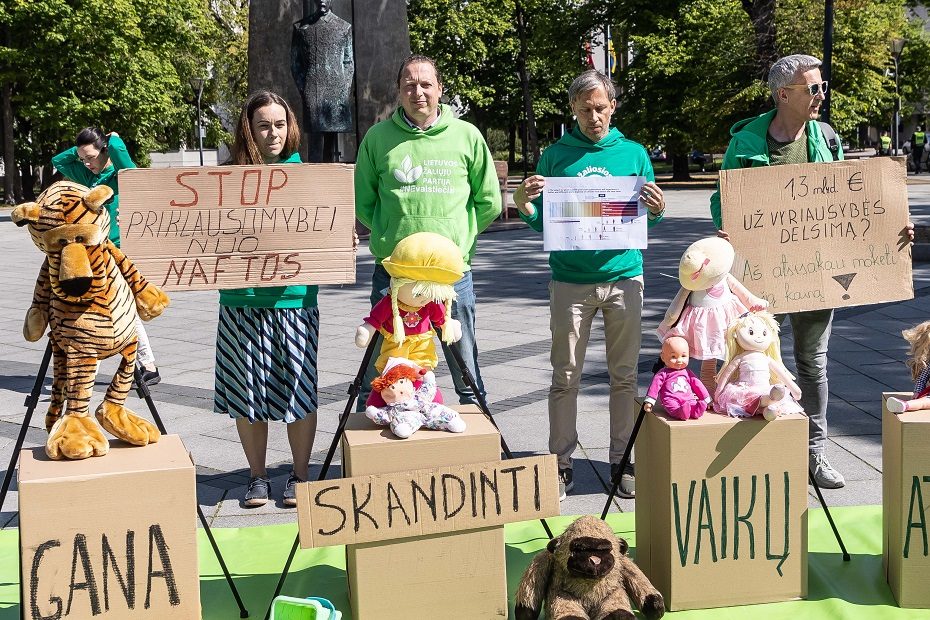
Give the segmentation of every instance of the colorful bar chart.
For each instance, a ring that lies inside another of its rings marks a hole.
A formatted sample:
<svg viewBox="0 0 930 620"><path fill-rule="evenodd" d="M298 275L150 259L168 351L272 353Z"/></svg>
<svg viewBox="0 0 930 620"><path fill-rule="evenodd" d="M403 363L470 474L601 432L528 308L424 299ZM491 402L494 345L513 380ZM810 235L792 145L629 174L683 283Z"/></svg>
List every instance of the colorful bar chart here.
<svg viewBox="0 0 930 620"><path fill-rule="evenodd" d="M601 218L606 217L638 217L638 201L632 200L630 201L606 201L562 202L549 204L549 217L555 219L569 219L585 217Z"/></svg>

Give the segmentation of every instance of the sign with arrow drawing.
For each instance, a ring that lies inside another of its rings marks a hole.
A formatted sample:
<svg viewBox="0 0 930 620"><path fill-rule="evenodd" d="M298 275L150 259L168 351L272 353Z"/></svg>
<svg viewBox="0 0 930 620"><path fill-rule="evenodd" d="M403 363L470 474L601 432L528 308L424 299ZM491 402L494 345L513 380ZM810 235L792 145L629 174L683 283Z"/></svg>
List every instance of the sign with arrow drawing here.
<svg viewBox="0 0 930 620"><path fill-rule="evenodd" d="M736 251L733 273L750 291L768 300L773 313L804 311L913 299L911 249L905 234L909 216L904 159L883 157L863 160L796 165L783 165L721 171L720 180L723 225Z"/></svg>

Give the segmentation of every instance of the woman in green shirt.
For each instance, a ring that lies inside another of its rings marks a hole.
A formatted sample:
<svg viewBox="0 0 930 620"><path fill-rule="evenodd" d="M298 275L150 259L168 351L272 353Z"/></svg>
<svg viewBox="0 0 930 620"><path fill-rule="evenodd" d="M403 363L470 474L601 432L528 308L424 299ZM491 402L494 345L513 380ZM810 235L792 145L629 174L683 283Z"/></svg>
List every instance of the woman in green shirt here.
<svg viewBox="0 0 930 620"><path fill-rule="evenodd" d="M100 185L106 185L113 190L113 197L106 205L111 220L109 238L116 246L120 247L120 235L118 219L119 192L118 181L118 172L123 169L137 167L128 152L126 145L116 132L105 133L98 127L86 127L79 132L75 141L76 145L53 157L52 164L65 178L91 188ZM154 385L160 382L160 376L155 362L155 358L143 322L137 317L135 322L138 339L137 363L141 365L143 370L142 375L146 384Z"/></svg>
<svg viewBox="0 0 930 620"><path fill-rule="evenodd" d="M214 411L233 417L250 469L250 480L244 499L245 507L261 506L267 502L271 487L265 464L269 420L285 422L294 465L281 496L284 506L296 506L295 484L308 480L309 465L317 424L317 356L319 325L317 286L299 286L248 288L221 291L216 350ZM299 153L300 133L294 114L284 100L275 93L260 91L250 96L243 106L232 149L232 163L242 165L301 163Z"/></svg>

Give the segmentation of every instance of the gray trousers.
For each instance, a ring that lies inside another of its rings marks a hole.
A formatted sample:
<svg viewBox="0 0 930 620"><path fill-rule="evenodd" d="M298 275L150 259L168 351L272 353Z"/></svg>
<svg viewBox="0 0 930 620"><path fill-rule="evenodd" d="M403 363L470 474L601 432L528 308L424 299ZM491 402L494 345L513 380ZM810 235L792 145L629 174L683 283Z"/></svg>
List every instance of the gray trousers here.
<svg viewBox="0 0 930 620"><path fill-rule="evenodd" d="M550 286L550 324L552 335L551 361L553 370L548 402L550 428L549 451L557 456L559 469L571 468L571 456L578 444L577 421L577 399L592 322L599 308L603 316L610 387L609 396L610 442L609 457L610 463L620 463L634 426L636 412L634 399L637 393L637 369L641 340L641 320L643 301L643 283L637 279L627 279L609 283L579 284L551 281Z"/></svg>
<svg viewBox="0 0 930 620"><path fill-rule="evenodd" d="M794 344L794 355L798 376L797 382L802 394L800 403L809 418L809 452L823 453L828 432L827 416L828 394L827 360L828 346L832 327L833 309L792 313L776 317L782 323L787 315L792 327Z"/></svg>

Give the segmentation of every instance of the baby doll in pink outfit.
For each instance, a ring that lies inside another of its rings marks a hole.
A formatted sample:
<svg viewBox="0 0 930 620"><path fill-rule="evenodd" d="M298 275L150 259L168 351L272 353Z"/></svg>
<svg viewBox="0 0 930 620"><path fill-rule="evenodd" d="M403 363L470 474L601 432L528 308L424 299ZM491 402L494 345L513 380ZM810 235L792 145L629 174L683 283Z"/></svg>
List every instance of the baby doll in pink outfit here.
<svg viewBox="0 0 930 620"><path fill-rule="evenodd" d="M669 336L663 342L660 358L666 366L656 373L648 391L643 407L647 413L652 411L654 403L658 401L670 416L680 420L697 419L703 415L711 401L710 394L698 377L687 368L689 357L689 348L687 340L679 336Z"/></svg>
<svg viewBox="0 0 930 620"><path fill-rule="evenodd" d="M717 359L726 359L726 328L738 317L748 310L764 310L768 305L767 301L756 296L746 289L730 272L735 259L735 252L731 244L722 238L711 237L701 239L690 245L681 257L679 268L680 291L673 300L657 331L660 340L672 335L684 337L688 342L690 355L702 361L700 375L701 382L712 392L716 389Z"/></svg>

